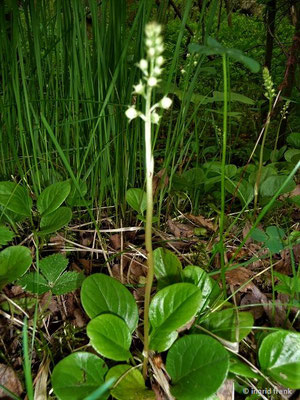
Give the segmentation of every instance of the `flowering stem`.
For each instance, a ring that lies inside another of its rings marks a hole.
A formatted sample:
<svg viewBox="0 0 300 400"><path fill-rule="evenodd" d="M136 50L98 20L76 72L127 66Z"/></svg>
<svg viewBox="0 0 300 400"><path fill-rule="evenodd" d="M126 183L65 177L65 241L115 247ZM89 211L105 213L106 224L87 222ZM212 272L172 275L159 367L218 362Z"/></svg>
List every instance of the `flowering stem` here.
<svg viewBox="0 0 300 400"><path fill-rule="evenodd" d="M149 307L154 274L153 250L152 247L152 229L153 207L153 182L154 162L152 152L151 127L151 95L152 91L151 87L148 87L146 97L146 110L145 115L146 119L145 124L145 139L146 161L146 187L147 205L146 216L145 239L145 243L147 254L147 263L148 269L145 289L144 312L144 352L143 375L146 380L147 370L149 347Z"/></svg>
<svg viewBox="0 0 300 400"><path fill-rule="evenodd" d="M269 126L272 108L272 99L270 99L269 102L269 108L266 122L265 126L265 130L264 133L260 150L259 163L257 175L254 190L255 199L254 200L254 213L256 213L257 206L258 200L259 189L262 171L263 162L264 150L265 143Z"/></svg>
<svg viewBox="0 0 300 400"><path fill-rule="evenodd" d="M224 245L224 240L223 236L224 232L225 205L225 174L226 158L227 136L227 131L228 109L228 92L227 69L227 59L225 54L222 58L223 64L223 70L224 92L224 97L223 120L223 137L222 150L221 173L221 210L219 226L219 232L220 240L219 244L220 248L221 274L223 289L225 297L226 295L226 285L225 268Z"/></svg>

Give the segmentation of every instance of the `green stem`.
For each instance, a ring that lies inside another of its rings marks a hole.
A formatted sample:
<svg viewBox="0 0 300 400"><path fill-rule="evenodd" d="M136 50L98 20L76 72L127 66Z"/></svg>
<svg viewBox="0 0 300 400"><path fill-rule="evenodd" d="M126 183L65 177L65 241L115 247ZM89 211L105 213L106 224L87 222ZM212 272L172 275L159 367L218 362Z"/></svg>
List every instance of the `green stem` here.
<svg viewBox="0 0 300 400"><path fill-rule="evenodd" d="M219 232L220 240L219 244L220 248L221 274L222 283L223 287L224 294L226 297L226 287L225 268L224 245L224 240L223 236L224 232L225 205L225 175L226 157L227 135L228 109L228 92L227 69L227 60L226 55L222 55L223 67L224 94L223 122L223 137L222 150L221 173L221 210L219 226Z"/></svg>
<svg viewBox="0 0 300 400"><path fill-rule="evenodd" d="M153 181L154 163L152 151L151 128L151 95L152 89L148 87L146 98L146 110L145 115L146 119L145 124L145 135L146 169L146 185L147 205L146 216L145 239L145 243L147 254L147 264L148 268L145 291L144 310L144 351L143 374L145 379L147 376L147 367L149 355L149 309L154 272L153 252L152 245L152 229L153 207Z"/></svg>

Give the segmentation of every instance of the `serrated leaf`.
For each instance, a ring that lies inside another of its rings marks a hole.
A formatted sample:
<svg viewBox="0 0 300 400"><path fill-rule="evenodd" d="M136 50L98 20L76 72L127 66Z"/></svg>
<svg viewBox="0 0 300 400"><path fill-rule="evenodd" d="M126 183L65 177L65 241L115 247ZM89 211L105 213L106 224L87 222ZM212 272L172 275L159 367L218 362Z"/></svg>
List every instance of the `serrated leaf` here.
<svg viewBox="0 0 300 400"><path fill-rule="evenodd" d="M258 356L260 365L263 372L285 387L292 389L300 389L300 335L299 333L281 330L271 333L264 338L259 349Z"/></svg>
<svg viewBox="0 0 300 400"><path fill-rule="evenodd" d="M134 298L127 288L115 279L101 273L97 273L90 276L85 279L82 285L81 294L81 301L87 315L92 318L104 313L112 313L122 318L127 324L131 332L132 332L136 329L138 321L138 309Z"/></svg>
<svg viewBox="0 0 300 400"><path fill-rule="evenodd" d="M78 353L74 353L61 360L54 368L51 378L52 386L55 394L59 400L81 400L91 394L104 383L104 377L108 369L104 361L96 355L79 351ZM108 398L108 394L104 394L99 400L104 400Z"/></svg>
<svg viewBox="0 0 300 400"><path fill-rule="evenodd" d="M171 338L175 340L176 336L173 332L180 328L192 319L198 311L201 304L201 292L195 285L188 283L178 283L166 287L158 292L152 299L149 309L149 319L151 324L152 330L150 337L150 347L152 350L163 351L170 347Z"/></svg>
<svg viewBox="0 0 300 400"><path fill-rule="evenodd" d="M200 321L200 325L204 327L211 332L216 335L228 341L232 342L236 342L240 341L250 333L253 327L254 320L252 314L249 312L239 312L234 309L231 308L220 311L214 312L210 314L202 320Z"/></svg>
<svg viewBox="0 0 300 400"><path fill-rule="evenodd" d="M126 200L129 205L136 211L140 214L143 214L147 207L147 199L146 194L142 189L138 188L132 188L127 190L126 195Z"/></svg>
<svg viewBox="0 0 300 400"><path fill-rule="evenodd" d="M0 226L0 247L3 245L5 245L12 240L15 236L15 234L7 227L3 225L4 226Z"/></svg>
<svg viewBox="0 0 300 400"><path fill-rule="evenodd" d="M71 184L67 181L62 182L58 182L51 185L44 189L40 195L37 200L37 208L39 212L42 216L48 215L55 211L66 199L69 194L71 189Z"/></svg>
<svg viewBox="0 0 300 400"><path fill-rule="evenodd" d="M49 291L51 289L50 288L47 281L40 273L36 272L30 272L25 275L18 280L18 284L26 291L40 295Z"/></svg>
<svg viewBox="0 0 300 400"><path fill-rule="evenodd" d="M216 300L220 297L221 291L218 284L214 279L210 278L206 272L202 269L197 266L188 265L190 266L185 267L183 271L183 281L186 282L191 283L198 287L201 291L202 295L199 311L200 312L204 311L207 307L213 305Z"/></svg>
<svg viewBox="0 0 300 400"><path fill-rule="evenodd" d="M44 235L58 231L60 229L69 223L72 217L72 212L70 208L66 207L61 207L56 210L50 214L47 215L41 218L41 221L40 226L41 230L39 232L40 235Z"/></svg>
<svg viewBox="0 0 300 400"><path fill-rule="evenodd" d="M122 361L127 360L132 356L129 350L131 343L131 333L127 325L124 320L117 316L112 314L101 314L90 321L87 327L87 334L90 339L91 344L98 353L105 357L117 361Z"/></svg>
<svg viewBox="0 0 300 400"><path fill-rule="evenodd" d="M13 182L3 181L0 184L0 205L6 209L23 216L27 217L31 215L32 200L28 193L26 189L19 185Z"/></svg>
<svg viewBox="0 0 300 400"><path fill-rule="evenodd" d="M51 255L44 258L39 262L39 268L50 284L53 284L67 267L68 265L68 259L61 254L60 253L56 253L56 254Z"/></svg>
<svg viewBox="0 0 300 400"><path fill-rule="evenodd" d="M54 285L52 289L51 289L53 294L58 295L62 295L71 292L75 290L81 286L85 278L84 274L73 271L69 271L71 272L66 272L61 275L57 280Z"/></svg>
<svg viewBox="0 0 300 400"><path fill-rule="evenodd" d="M161 247L154 250L153 254L154 260L154 267L155 275L157 279L158 283L158 288L160 289L171 284L181 282L181 276L182 266L180 261L177 256L167 249L161 248Z"/></svg>
<svg viewBox="0 0 300 400"><path fill-rule="evenodd" d="M221 344L217 340L205 335L198 335L192 334L181 338L172 346L168 353L166 363L166 369L171 378L171 394L178 400L190 400L192 399L203 400L208 398L215 393L221 387L227 376L229 365L229 357L227 352Z"/></svg>
<svg viewBox="0 0 300 400"><path fill-rule="evenodd" d="M113 367L109 370L106 376L106 382L113 378L118 383L111 390L111 394L115 399L120 400L154 400L155 396L154 392L146 389L145 383L143 377L141 373L138 369L134 368L129 365L125 364L121 364Z"/></svg>
<svg viewBox="0 0 300 400"><path fill-rule="evenodd" d="M31 254L29 249L25 247L21 246L12 246L5 249L0 252L0 289L8 283L10 283L14 281L23 275L27 271L30 266L32 262Z"/></svg>

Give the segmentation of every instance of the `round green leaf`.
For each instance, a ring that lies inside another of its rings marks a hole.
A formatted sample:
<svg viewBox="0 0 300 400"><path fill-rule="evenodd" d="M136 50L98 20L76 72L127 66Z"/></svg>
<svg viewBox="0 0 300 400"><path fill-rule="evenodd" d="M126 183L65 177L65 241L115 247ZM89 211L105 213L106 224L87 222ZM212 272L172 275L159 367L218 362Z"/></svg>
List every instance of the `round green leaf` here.
<svg viewBox="0 0 300 400"><path fill-rule="evenodd" d="M284 156L286 160L287 161L293 163L298 163L296 162L300 161L300 149L290 148L292 149L288 149L285 153Z"/></svg>
<svg viewBox="0 0 300 400"><path fill-rule="evenodd" d="M218 283L214 279L210 278L204 270L197 266L190 265L183 269L183 278L184 282L192 283L200 289L202 294L202 298L199 311L202 311L214 303L221 293Z"/></svg>
<svg viewBox="0 0 300 400"><path fill-rule="evenodd" d="M79 353L74 353L61 360L54 368L51 379L54 392L59 400L82 400L101 386L104 382L104 377L108 369L104 361L96 355L84 352L77 352ZM107 399L108 395L105 395L100 398L102 400Z"/></svg>
<svg viewBox="0 0 300 400"><path fill-rule="evenodd" d="M286 181L287 181L286 185L280 193L281 194L286 193L291 191L296 187L295 183L292 179L288 179L288 176L284 176L283 175L279 176L272 176L268 177L264 182L263 181L260 187L260 192L261 196L266 197L270 197L274 195L280 188L284 183Z"/></svg>
<svg viewBox="0 0 300 400"><path fill-rule="evenodd" d="M92 346L103 356L110 359L118 361L128 360L131 356L129 350L131 343L131 334L124 320L117 316L112 314L101 314L90 321L87 327L87 334L90 339Z"/></svg>
<svg viewBox="0 0 300 400"><path fill-rule="evenodd" d="M109 370L106 376L106 381L112 378L118 382L111 391L111 395L118 400L146 400L155 399L154 392L146 389L145 384L143 377L141 373L138 369L134 368L129 365L125 364L121 364L113 367Z"/></svg>
<svg viewBox="0 0 300 400"><path fill-rule="evenodd" d="M182 266L180 261L177 256L170 251L171 250L165 249L160 247L154 250L153 254L154 260L154 265L155 275L158 281L158 287L159 289L174 283L177 283L181 281L181 274Z"/></svg>
<svg viewBox="0 0 300 400"><path fill-rule="evenodd" d="M284 386L293 389L300 389L300 333L279 330L268 335L264 338L259 349L258 356L260 365L263 371L269 376Z"/></svg>
<svg viewBox="0 0 300 400"><path fill-rule="evenodd" d="M38 198L37 203L37 207L40 214L44 216L50 214L58 208L65 200L69 194L71 187L68 181L58 182L53 184L49 186L42 192Z"/></svg>
<svg viewBox="0 0 300 400"><path fill-rule="evenodd" d="M296 148L300 149L300 132L293 132L287 136L287 143Z"/></svg>
<svg viewBox="0 0 300 400"><path fill-rule="evenodd" d="M146 194L142 189L138 188L132 188L127 190L126 195L126 200L131 207L136 211L141 214L146 210L147 206L147 201Z"/></svg>
<svg viewBox="0 0 300 400"><path fill-rule="evenodd" d="M31 215L32 200L25 188L13 182L3 181L5 182L0 182L0 203L4 208L23 216L27 216L27 217Z"/></svg>
<svg viewBox="0 0 300 400"><path fill-rule="evenodd" d="M15 234L7 227L3 225L1 226L0 224L0 247L3 245L5 245L15 237Z"/></svg>
<svg viewBox="0 0 300 400"><path fill-rule="evenodd" d="M70 208L66 207L60 207L50 214L45 215L41 218L40 227L41 229L39 233L40 235L44 235L58 231L60 229L69 223L72 217L72 212Z"/></svg>
<svg viewBox="0 0 300 400"><path fill-rule="evenodd" d="M115 279L101 273L97 273L90 276L83 281L81 292L81 300L85 311L90 318L93 318L103 313L112 313L122 318L127 324L131 332L133 332L137 326L138 322L138 309L134 298L127 288Z"/></svg>
<svg viewBox="0 0 300 400"><path fill-rule="evenodd" d="M8 283L10 283L14 281L23 275L27 271L30 266L32 262L31 253L29 249L25 247L21 246L12 246L7 248L0 252L0 289Z"/></svg>
<svg viewBox="0 0 300 400"><path fill-rule="evenodd" d="M165 351L172 343L171 339L175 340L177 336L176 330L183 326L193 318L201 305L201 291L195 285L188 283L178 283L164 288L155 295L149 307L149 317L152 329L150 337L150 348L159 351Z"/></svg>
<svg viewBox="0 0 300 400"><path fill-rule="evenodd" d="M172 380L171 394L178 400L199 400L206 399L217 391L222 385L227 376L229 365L229 357L227 352L221 344L216 340L208 336L192 334L179 339L171 348L168 353L166 363L166 369Z"/></svg>
<svg viewBox="0 0 300 400"><path fill-rule="evenodd" d="M250 312L238 312L234 309L231 308L220 311L211 313L201 321L200 320L200 325L204 327L211 332L220 337L231 342L236 342L241 340L249 334L252 329L254 321L253 316Z"/></svg>

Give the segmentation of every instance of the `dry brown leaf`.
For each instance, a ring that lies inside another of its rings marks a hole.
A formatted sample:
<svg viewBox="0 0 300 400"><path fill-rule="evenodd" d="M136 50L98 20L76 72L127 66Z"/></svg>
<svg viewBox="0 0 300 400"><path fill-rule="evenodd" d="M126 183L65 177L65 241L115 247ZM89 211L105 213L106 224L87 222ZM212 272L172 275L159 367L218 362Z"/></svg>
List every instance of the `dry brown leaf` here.
<svg viewBox="0 0 300 400"><path fill-rule="evenodd" d="M140 281L140 278L146 276L147 270L146 266L142 264L143 263L138 260L134 259L133 258L129 265L129 283L133 283L132 284L141 282Z"/></svg>
<svg viewBox="0 0 300 400"><path fill-rule="evenodd" d="M214 232L217 230L217 226L210 220L200 215L196 216L191 214L186 214L185 217L195 224L201 227L203 227L210 230Z"/></svg>
<svg viewBox="0 0 300 400"><path fill-rule="evenodd" d="M35 381L35 385L34 400L47 400L47 383L49 371L49 366L50 360L46 359L44 363L41 364L36 378Z"/></svg>
<svg viewBox="0 0 300 400"><path fill-rule="evenodd" d="M7 365L3 364L0 364L0 384L4 386L13 393L18 396L22 395L23 389L22 385L17 375L13 369ZM0 390L0 398L3 399L10 398L6 395L8 394L1 389Z"/></svg>
<svg viewBox="0 0 300 400"><path fill-rule="evenodd" d="M247 293L241 300L240 305L244 306L247 305L259 304L260 303L260 299L255 296L252 291L252 293ZM262 317L264 313L264 310L262 306L252 306L248 308L243 308L244 311L248 311L251 312L255 320L256 320Z"/></svg>
<svg viewBox="0 0 300 400"><path fill-rule="evenodd" d="M87 319L84 313L78 308L76 308L73 313L74 317L73 321L72 321L74 326L80 328L85 327L87 323Z"/></svg>
<svg viewBox="0 0 300 400"><path fill-rule="evenodd" d="M118 232L118 234L111 235L109 239L111 245L114 250L120 250L121 248L121 236Z"/></svg>
<svg viewBox="0 0 300 400"><path fill-rule="evenodd" d="M234 398L234 381L231 379L226 379L224 383L218 391L217 394L218 399L221 400L233 400Z"/></svg>
<svg viewBox="0 0 300 400"><path fill-rule="evenodd" d="M153 196L155 196L158 192L160 188L167 187L168 183L169 183L169 179L166 173L166 169L165 168L161 170L153 177Z"/></svg>
<svg viewBox="0 0 300 400"><path fill-rule="evenodd" d="M176 238L189 238L193 236L194 236L194 226L190 224L186 224L175 222L170 219L167 222L169 229L173 234Z"/></svg>
<svg viewBox="0 0 300 400"><path fill-rule="evenodd" d="M245 268L244 267L240 267L226 272L226 280L229 285L235 286L239 286L239 287L246 283L253 275L253 273ZM239 290L242 292L247 292L248 289L252 287L252 282L250 282L242 288Z"/></svg>

